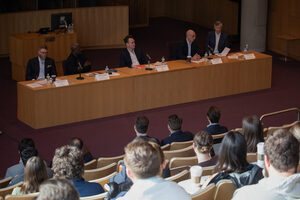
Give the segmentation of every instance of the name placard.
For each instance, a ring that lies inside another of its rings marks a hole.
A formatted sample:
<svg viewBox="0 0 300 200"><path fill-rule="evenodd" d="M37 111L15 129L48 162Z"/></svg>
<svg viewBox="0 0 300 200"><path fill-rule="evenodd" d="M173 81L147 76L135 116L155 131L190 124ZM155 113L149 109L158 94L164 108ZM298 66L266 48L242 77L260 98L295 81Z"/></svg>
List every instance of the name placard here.
<svg viewBox="0 0 300 200"><path fill-rule="evenodd" d="M68 80L56 80L54 83L55 86L57 87L68 86L69 84Z"/></svg>
<svg viewBox="0 0 300 200"><path fill-rule="evenodd" d="M101 74L96 74L95 77L96 82L97 81L106 80L110 79L109 74L105 73Z"/></svg>
<svg viewBox="0 0 300 200"><path fill-rule="evenodd" d="M168 65L159 65L161 66L156 66L156 71L160 72L164 71L168 71L169 70Z"/></svg>
<svg viewBox="0 0 300 200"><path fill-rule="evenodd" d="M254 54L252 53L250 54L244 54L245 61L246 60L255 59L256 58Z"/></svg>
<svg viewBox="0 0 300 200"><path fill-rule="evenodd" d="M215 58L211 60L211 63L214 64L221 64L222 63L222 59L220 58Z"/></svg>

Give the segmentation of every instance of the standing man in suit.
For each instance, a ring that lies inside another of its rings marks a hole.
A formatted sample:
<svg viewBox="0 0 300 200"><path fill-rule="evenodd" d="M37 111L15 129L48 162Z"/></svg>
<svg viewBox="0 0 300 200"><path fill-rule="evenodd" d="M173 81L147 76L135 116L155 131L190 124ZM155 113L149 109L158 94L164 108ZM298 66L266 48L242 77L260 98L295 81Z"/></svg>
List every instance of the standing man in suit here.
<svg viewBox="0 0 300 200"><path fill-rule="evenodd" d="M147 62L145 56L141 50L142 49L136 48L135 47L135 41L132 35L129 35L124 38L124 42L126 46L126 48L121 51L120 58L120 67L132 67L138 65L146 64Z"/></svg>
<svg viewBox="0 0 300 200"><path fill-rule="evenodd" d="M216 21L214 24L214 31L209 32L207 37L205 49L206 49L206 52L213 54L217 54L222 52L223 51L225 47L227 47L229 48L230 46L227 35L223 33L222 34L222 29L223 23L219 21Z"/></svg>
<svg viewBox="0 0 300 200"><path fill-rule="evenodd" d="M38 56L29 60L27 66L25 79L27 80L31 80L44 79L47 75L48 73L51 77L51 75L56 75L56 68L55 63L53 59L47 57L48 51L47 46L44 45L40 47L38 51Z"/></svg>
<svg viewBox="0 0 300 200"><path fill-rule="evenodd" d="M198 46L195 41L196 37L196 32L190 29L186 32L186 39L178 45L176 52L176 59L182 59L184 60L188 57L186 56L191 56L191 60L199 60L200 58L200 51Z"/></svg>
<svg viewBox="0 0 300 200"><path fill-rule="evenodd" d="M181 128L182 124L182 119L180 118L176 115L170 115L168 119L168 128L171 134L166 138L161 141L161 146L168 144L170 144L173 142L181 142L193 140L194 135L190 132L182 132Z"/></svg>

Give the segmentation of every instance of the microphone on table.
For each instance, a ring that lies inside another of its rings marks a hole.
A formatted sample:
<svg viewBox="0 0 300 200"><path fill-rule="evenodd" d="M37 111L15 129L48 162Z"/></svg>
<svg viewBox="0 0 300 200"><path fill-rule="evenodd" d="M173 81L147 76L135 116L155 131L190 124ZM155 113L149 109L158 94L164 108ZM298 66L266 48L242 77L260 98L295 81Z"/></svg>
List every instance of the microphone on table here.
<svg viewBox="0 0 300 200"><path fill-rule="evenodd" d="M148 70L152 70L152 68L150 68L150 62L151 58L149 54L147 52L146 56L148 59L148 66L144 69Z"/></svg>
<svg viewBox="0 0 300 200"><path fill-rule="evenodd" d="M83 68L80 62L78 62L78 65L79 77L75 78L78 80L82 80L85 78L81 76L81 72Z"/></svg>
<svg viewBox="0 0 300 200"><path fill-rule="evenodd" d="M210 54L214 55L213 50L210 46L211 45L207 45L208 49L209 52L207 53L212 53Z"/></svg>

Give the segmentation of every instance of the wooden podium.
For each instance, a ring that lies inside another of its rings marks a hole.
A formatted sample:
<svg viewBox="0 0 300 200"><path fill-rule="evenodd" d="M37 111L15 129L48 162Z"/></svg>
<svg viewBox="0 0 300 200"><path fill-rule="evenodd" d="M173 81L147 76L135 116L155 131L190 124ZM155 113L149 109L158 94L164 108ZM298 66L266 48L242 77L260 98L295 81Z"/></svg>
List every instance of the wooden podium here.
<svg viewBox="0 0 300 200"><path fill-rule="evenodd" d="M58 76L63 75L62 62L67 58L70 53L70 48L72 44L77 42L77 33L56 33L52 32L47 34L31 33L24 33L14 34L10 36L10 50L9 48L10 56L10 60L12 64L12 79L17 81L21 81L25 80L26 68L28 60L32 58L37 56L38 49L42 45L47 45L48 49L48 57L49 57L55 60L56 68Z"/></svg>

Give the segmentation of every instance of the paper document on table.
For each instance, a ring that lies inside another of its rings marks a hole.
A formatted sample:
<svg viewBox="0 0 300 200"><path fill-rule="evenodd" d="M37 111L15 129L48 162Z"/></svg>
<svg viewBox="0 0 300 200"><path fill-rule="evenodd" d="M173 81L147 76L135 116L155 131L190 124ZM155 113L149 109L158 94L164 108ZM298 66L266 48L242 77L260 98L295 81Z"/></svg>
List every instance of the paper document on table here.
<svg viewBox="0 0 300 200"><path fill-rule="evenodd" d="M202 58L199 60L192 60L191 62L199 64L200 63L208 61L205 59L207 58Z"/></svg>
<svg viewBox="0 0 300 200"><path fill-rule="evenodd" d="M102 73L104 74L99 74L95 75L95 80L97 81L106 80L110 79L110 76L106 73Z"/></svg>
<svg viewBox="0 0 300 200"><path fill-rule="evenodd" d="M255 55L252 53L250 54L244 54L245 61L246 60L255 59Z"/></svg>
<svg viewBox="0 0 300 200"><path fill-rule="evenodd" d="M169 70L168 65L162 65L154 67L156 68L156 71L160 72L164 71L168 71Z"/></svg>
<svg viewBox="0 0 300 200"><path fill-rule="evenodd" d="M222 59L220 58L215 58L211 60L211 63L214 64L221 64L222 63Z"/></svg>
<svg viewBox="0 0 300 200"><path fill-rule="evenodd" d="M119 76L120 74L116 72L111 72L113 73L108 75L110 76Z"/></svg>
<svg viewBox="0 0 300 200"><path fill-rule="evenodd" d="M45 79L37 81L35 83L43 85L43 84L47 84L47 80Z"/></svg>
<svg viewBox="0 0 300 200"><path fill-rule="evenodd" d="M238 59L238 55L237 54L233 54L226 57L229 59Z"/></svg>
<svg viewBox="0 0 300 200"><path fill-rule="evenodd" d="M230 48L225 47L223 51L221 52L220 56L222 57L227 56L228 52L229 54Z"/></svg>
<svg viewBox="0 0 300 200"><path fill-rule="evenodd" d="M42 87L42 85L37 83L31 83L29 84L26 85L32 88Z"/></svg>
<svg viewBox="0 0 300 200"><path fill-rule="evenodd" d="M68 80L56 80L54 83L55 86L57 87L68 86L69 84Z"/></svg>

